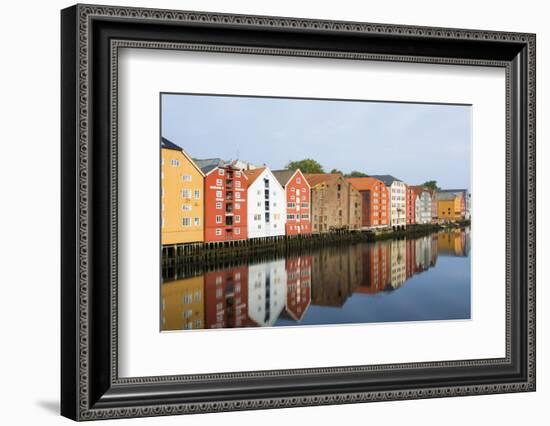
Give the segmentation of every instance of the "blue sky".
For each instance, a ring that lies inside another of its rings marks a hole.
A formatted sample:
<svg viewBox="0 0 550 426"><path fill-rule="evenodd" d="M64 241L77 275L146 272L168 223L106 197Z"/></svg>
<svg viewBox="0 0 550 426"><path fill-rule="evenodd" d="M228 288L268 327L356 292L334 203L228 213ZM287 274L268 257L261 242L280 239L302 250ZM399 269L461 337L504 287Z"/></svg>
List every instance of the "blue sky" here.
<svg viewBox="0 0 550 426"><path fill-rule="evenodd" d="M162 135L183 148L194 158L220 157L227 160L239 158L259 165L264 164L273 169L282 169L289 161L312 158L320 162L327 172L335 168L345 173L356 170L371 174L391 174L410 184L417 184L434 179L443 188L470 188L471 107L462 105L419 104L291 99L163 94L161 99L162 107Z"/></svg>

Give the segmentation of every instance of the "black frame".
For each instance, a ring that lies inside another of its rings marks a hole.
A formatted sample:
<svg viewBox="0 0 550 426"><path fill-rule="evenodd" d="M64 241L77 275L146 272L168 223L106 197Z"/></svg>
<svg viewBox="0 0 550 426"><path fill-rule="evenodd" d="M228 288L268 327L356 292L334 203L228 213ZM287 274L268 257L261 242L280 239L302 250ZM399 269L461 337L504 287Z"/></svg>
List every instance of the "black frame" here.
<svg viewBox="0 0 550 426"><path fill-rule="evenodd" d="M88 5L77 5L61 11L62 47L61 187L62 195L61 370L61 414L75 420L143 416L405 399L511 392L535 390L535 35L527 34L254 16L249 16ZM370 366L349 366L314 369L135 378L119 378L117 373L116 278L117 224L116 112L117 51L124 47L229 51L236 53L330 57L355 60L382 60L505 67L507 74L507 252L506 259L507 293L507 357L500 359L474 360Z"/></svg>

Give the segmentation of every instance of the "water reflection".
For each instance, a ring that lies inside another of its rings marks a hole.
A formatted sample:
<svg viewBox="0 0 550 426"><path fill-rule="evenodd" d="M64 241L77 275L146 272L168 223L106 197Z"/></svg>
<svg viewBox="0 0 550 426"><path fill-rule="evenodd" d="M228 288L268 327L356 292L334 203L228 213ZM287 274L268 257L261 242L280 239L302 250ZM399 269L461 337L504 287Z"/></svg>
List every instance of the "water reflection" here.
<svg viewBox="0 0 550 426"><path fill-rule="evenodd" d="M174 330L303 325L426 320L431 319L464 319L470 317L470 269L469 256L470 246L469 229L437 233L419 238L333 246L289 256L285 259L266 260L227 266L197 275L197 271L181 270L163 270L164 282L161 287L161 321L163 330Z"/></svg>

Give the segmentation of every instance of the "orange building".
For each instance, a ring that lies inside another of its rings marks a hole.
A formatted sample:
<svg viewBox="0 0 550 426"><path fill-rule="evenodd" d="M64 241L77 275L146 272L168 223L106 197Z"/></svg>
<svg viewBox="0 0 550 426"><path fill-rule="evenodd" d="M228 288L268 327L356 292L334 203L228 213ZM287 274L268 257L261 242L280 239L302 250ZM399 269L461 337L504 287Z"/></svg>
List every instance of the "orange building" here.
<svg viewBox="0 0 550 426"><path fill-rule="evenodd" d="M205 175L204 188L205 197L204 218L204 242L217 242L247 239L247 198L248 180L244 172L217 160L211 164L202 165L201 169ZM199 165L207 160L199 160Z"/></svg>
<svg viewBox="0 0 550 426"><path fill-rule="evenodd" d="M202 242L204 238L204 225L203 221L204 211L204 195L203 191L204 181L204 174L191 158L182 148L162 137L161 144L161 245L169 245Z"/></svg>
<svg viewBox="0 0 550 426"><path fill-rule="evenodd" d="M362 204L362 228L385 227L389 225L389 200L388 191L385 184L380 180L370 177L362 177L358 178L348 178L347 181L361 194Z"/></svg>

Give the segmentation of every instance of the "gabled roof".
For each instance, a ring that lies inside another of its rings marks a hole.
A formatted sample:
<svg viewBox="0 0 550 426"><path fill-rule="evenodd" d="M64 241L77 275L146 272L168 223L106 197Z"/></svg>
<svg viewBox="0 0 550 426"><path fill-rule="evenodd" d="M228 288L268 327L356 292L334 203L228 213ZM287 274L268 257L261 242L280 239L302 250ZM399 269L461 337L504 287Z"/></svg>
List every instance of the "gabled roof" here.
<svg viewBox="0 0 550 426"><path fill-rule="evenodd" d="M384 184L385 183L380 180L372 177L359 177L355 178L346 178L347 181L356 189L360 191L362 191L371 190L373 186L380 183Z"/></svg>
<svg viewBox="0 0 550 426"><path fill-rule="evenodd" d="M266 171L266 167L260 167L262 168L258 168L249 170L243 170L243 172L248 179L249 181L249 185L250 185L262 174L265 169Z"/></svg>
<svg viewBox="0 0 550 426"><path fill-rule="evenodd" d="M316 174L304 174L304 176L308 182L311 188L315 186L322 183L327 183L336 181L339 178L343 176L338 173L318 173Z"/></svg>
<svg viewBox="0 0 550 426"><path fill-rule="evenodd" d="M161 137L161 147L166 149L170 149L174 150L183 151L183 149L179 146L167 139L163 137Z"/></svg>
<svg viewBox="0 0 550 426"><path fill-rule="evenodd" d="M440 189L439 192L467 192L467 190L465 189Z"/></svg>
<svg viewBox="0 0 550 426"><path fill-rule="evenodd" d="M284 169L282 170L273 170L272 173L282 186L285 187L288 182L297 171L298 170L294 170Z"/></svg>
<svg viewBox="0 0 550 426"><path fill-rule="evenodd" d="M427 188L420 185L409 185L409 188L412 189L413 193L416 195L421 195L422 192L428 192L431 196L431 191Z"/></svg>
<svg viewBox="0 0 550 426"><path fill-rule="evenodd" d="M371 175L371 177L375 178L383 182L386 186L390 186L392 185L394 181L403 182L403 181L391 175Z"/></svg>
<svg viewBox="0 0 550 426"><path fill-rule="evenodd" d="M180 147L174 143L163 137L161 139L161 147L165 149L169 149L181 152L181 153L198 172L204 177L205 173L201 169L196 163L193 158L190 157L185 150L184 150Z"/></svg>
<svg viewBox="0 0 550 426"><path fill-rule="evenodd" d="M194 159L195 163L206 173L214 168L224 165L226 163L220 158L211 158L207 159ZM204 170L206 169L207 171Z"/></svg>
<svg viewBox="0 0 550 426"><path fill-rule="evenodd" d="M436 192L435 197L436 195L436 200L441 201L454 201L457 196L457 194L453 192Z"/></svg>

